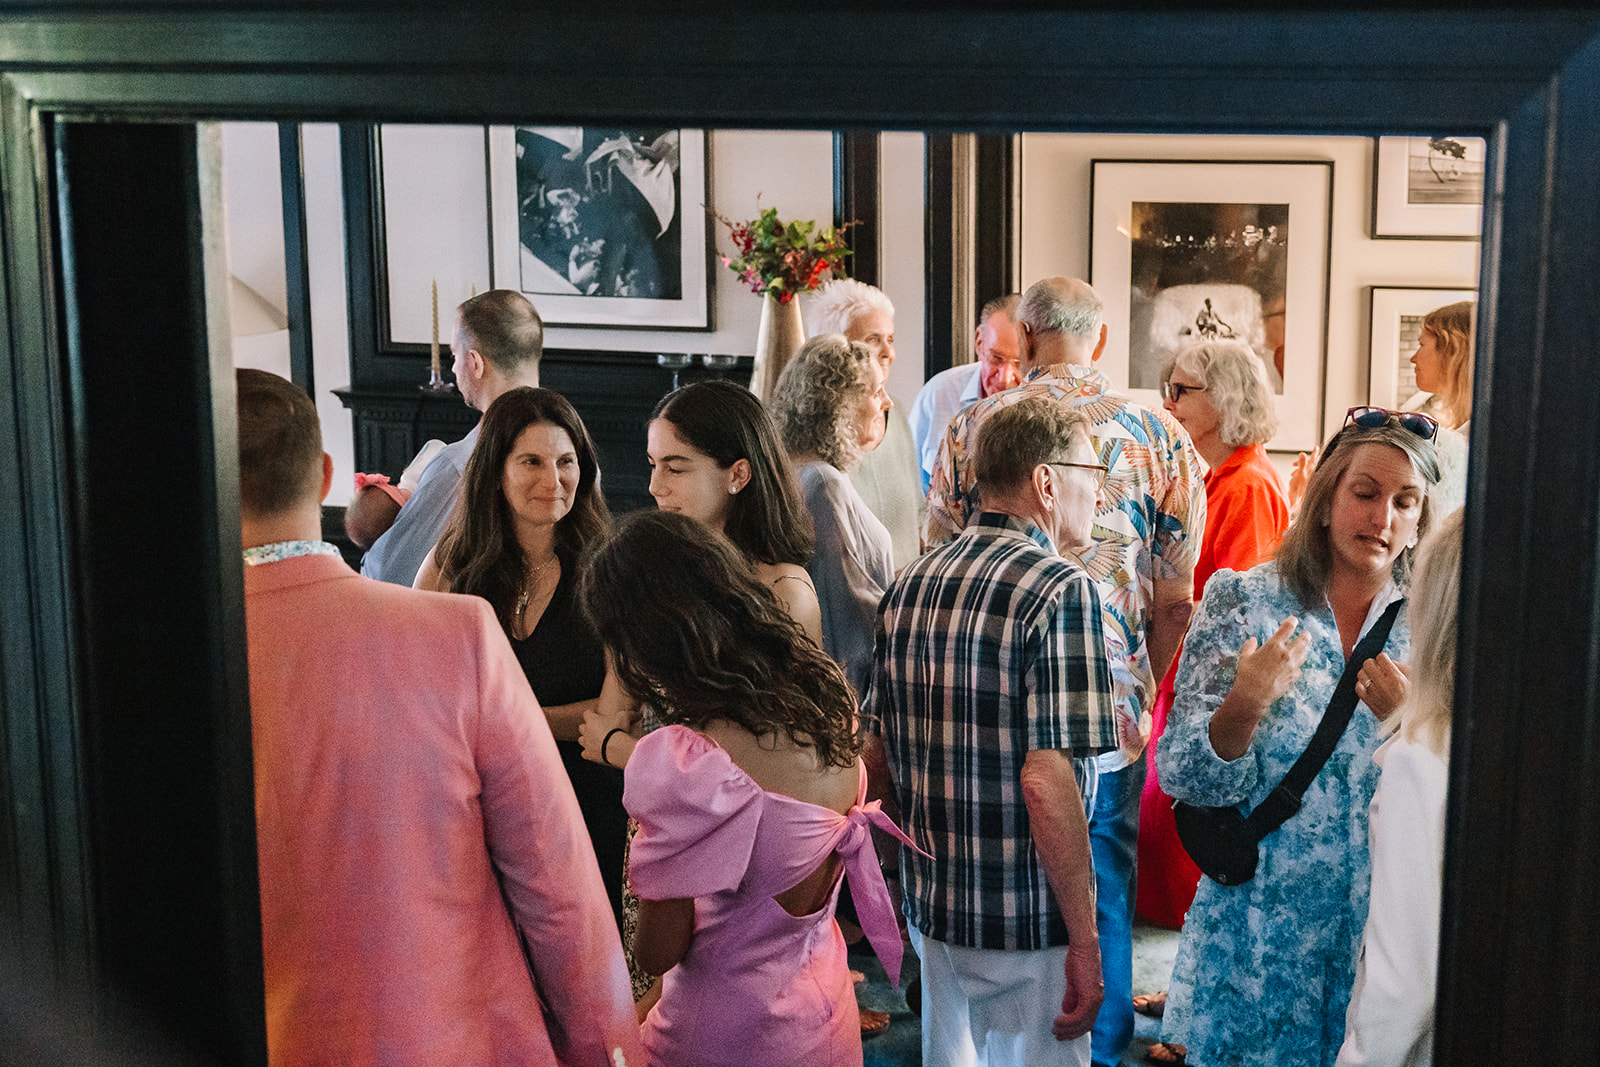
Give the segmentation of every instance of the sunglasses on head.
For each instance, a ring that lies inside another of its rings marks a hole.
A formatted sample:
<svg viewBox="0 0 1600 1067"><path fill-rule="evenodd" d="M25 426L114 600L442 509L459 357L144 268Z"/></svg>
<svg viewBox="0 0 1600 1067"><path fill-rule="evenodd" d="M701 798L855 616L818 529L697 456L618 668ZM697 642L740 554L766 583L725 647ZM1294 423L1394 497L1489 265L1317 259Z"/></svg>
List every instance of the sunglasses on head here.
<svg viewBox="0 0 1600 1067"><path fill-rule="evenodd" d="M1435 419L1419 412L1396 411L1374 406L1359 406L1348 409L1344 424L1366 429L1378 429L1394 421L1402 428L1425 440L1431 441L1436 438L1439 426Z"/></svg>

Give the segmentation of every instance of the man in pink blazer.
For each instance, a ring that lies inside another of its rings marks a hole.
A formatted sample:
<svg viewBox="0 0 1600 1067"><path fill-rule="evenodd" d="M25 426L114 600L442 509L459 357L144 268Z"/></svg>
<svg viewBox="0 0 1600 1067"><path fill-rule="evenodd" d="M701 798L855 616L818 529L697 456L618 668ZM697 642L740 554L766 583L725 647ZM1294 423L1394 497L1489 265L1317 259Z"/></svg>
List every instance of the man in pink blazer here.
<svg viewBox="0 0 1600 1067"><path fill-rule="evenodd" d="M311 1063L644 1064L624 959L591 846L544 716L488 605L477 598L420 592L359 577L320 538L320 505L332 481L314 406L303 391L273 374L242 369L238 375L240 476L269 1059L274 1065Z"/></svg>

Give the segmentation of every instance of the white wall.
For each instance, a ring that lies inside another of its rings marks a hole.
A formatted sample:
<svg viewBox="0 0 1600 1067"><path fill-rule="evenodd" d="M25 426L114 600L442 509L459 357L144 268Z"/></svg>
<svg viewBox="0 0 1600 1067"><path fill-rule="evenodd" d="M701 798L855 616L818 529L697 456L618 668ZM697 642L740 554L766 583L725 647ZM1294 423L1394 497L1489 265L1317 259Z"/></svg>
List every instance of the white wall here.
<svg viewBox="0 0 1600 1067"><path fill-rule="evenodd" d="M350 385L350 364L343 204L339 133L337 124L304 124L301 129L302 176L306 199L307 257L311 312L311 338L316 402L323 429L324 448L335 460L334 486L326 503L339 506L347 505L353 494L354 455L352 414L330 390Z"/></svg>
<svg viewBox="0 0 1600 1067"><path fill-rule="evenodd" d="M282 209L277 126L273 123L220 123L223 198L229 274L259 295L259 302L233 287L234 365L266 370L287 377L289 373L289 337L287 329L267 329L263 313L271 309L281 322L286 304Z"/></svg>
<svg viewBox="0 0 1600 1067"><path fill-rule="evenodd" d="M325 450L335 459L334 481L327 504L348 504L353 489L353 425L351 415L329 390L350 383L341 176L337 125L316 124L302 126L302 165L306 193L315 397L323 429ZM220 127L229 272L256 291L279 316L286 315L286 270L277 125L270 123L222 123ZM290 376L288 330L233 338L234 364Z"/></svg>
<svg viewBox="0 0 1600 1067"><path fill-rule="evenodd" d="M895 403L908 410L924 381L925 351L925 136L919 133L887 132L880 136L879 266L881 287L895 305L896 359L886 386Z"/></svg>
<svg viewBox="0 0 1600 1067"><path fill-rule="evenodd" d="M1366 403L1370 328L1367 286L1477 287L1479 244L1470 241L1372 240L1369 235L1375 142L1371 138L1027 134L1021 138L1022 195L1019 230L1023 286L1052 275L1089 277L1091 160L1102 159L1255 160L1332 160L1333 185L1323 438L1338 429L1349 406Z"/></svg>

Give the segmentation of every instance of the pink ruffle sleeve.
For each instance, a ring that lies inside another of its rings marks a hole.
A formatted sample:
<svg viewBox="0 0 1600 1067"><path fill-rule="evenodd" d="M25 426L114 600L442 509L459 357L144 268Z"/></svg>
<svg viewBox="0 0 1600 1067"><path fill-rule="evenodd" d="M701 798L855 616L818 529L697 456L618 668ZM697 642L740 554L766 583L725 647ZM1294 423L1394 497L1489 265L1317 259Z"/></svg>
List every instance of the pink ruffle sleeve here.
<svg viewBox="0 0 1600 1067"><path fill-rule="evenodd" d="M625 773L624 806L640 825L630 849L629 878L635 893L643 899L658 900L698 897L737 888L746 876L763 809L763 792L750 778L738 772L721 748L688 727L674 725L655 730L640 741L629 757Z"/></svg>

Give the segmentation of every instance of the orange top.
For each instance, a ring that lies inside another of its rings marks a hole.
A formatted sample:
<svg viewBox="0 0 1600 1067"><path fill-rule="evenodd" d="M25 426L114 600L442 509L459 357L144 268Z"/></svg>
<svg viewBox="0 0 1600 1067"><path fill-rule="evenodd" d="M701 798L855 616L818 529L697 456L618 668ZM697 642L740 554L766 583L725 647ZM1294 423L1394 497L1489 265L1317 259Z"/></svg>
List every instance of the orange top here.
<svg viewBox="0 0 1600 1067"><path fill-rule="evenodd" d="M1207 509L1205 534L1194 572L1194 595L1198 602L1211 575L1220 568L1244 571L1272 557L1290 521L1287 497L1280 478L1260 443L1239 447L1222 464L1205 475Z"/></svg>

